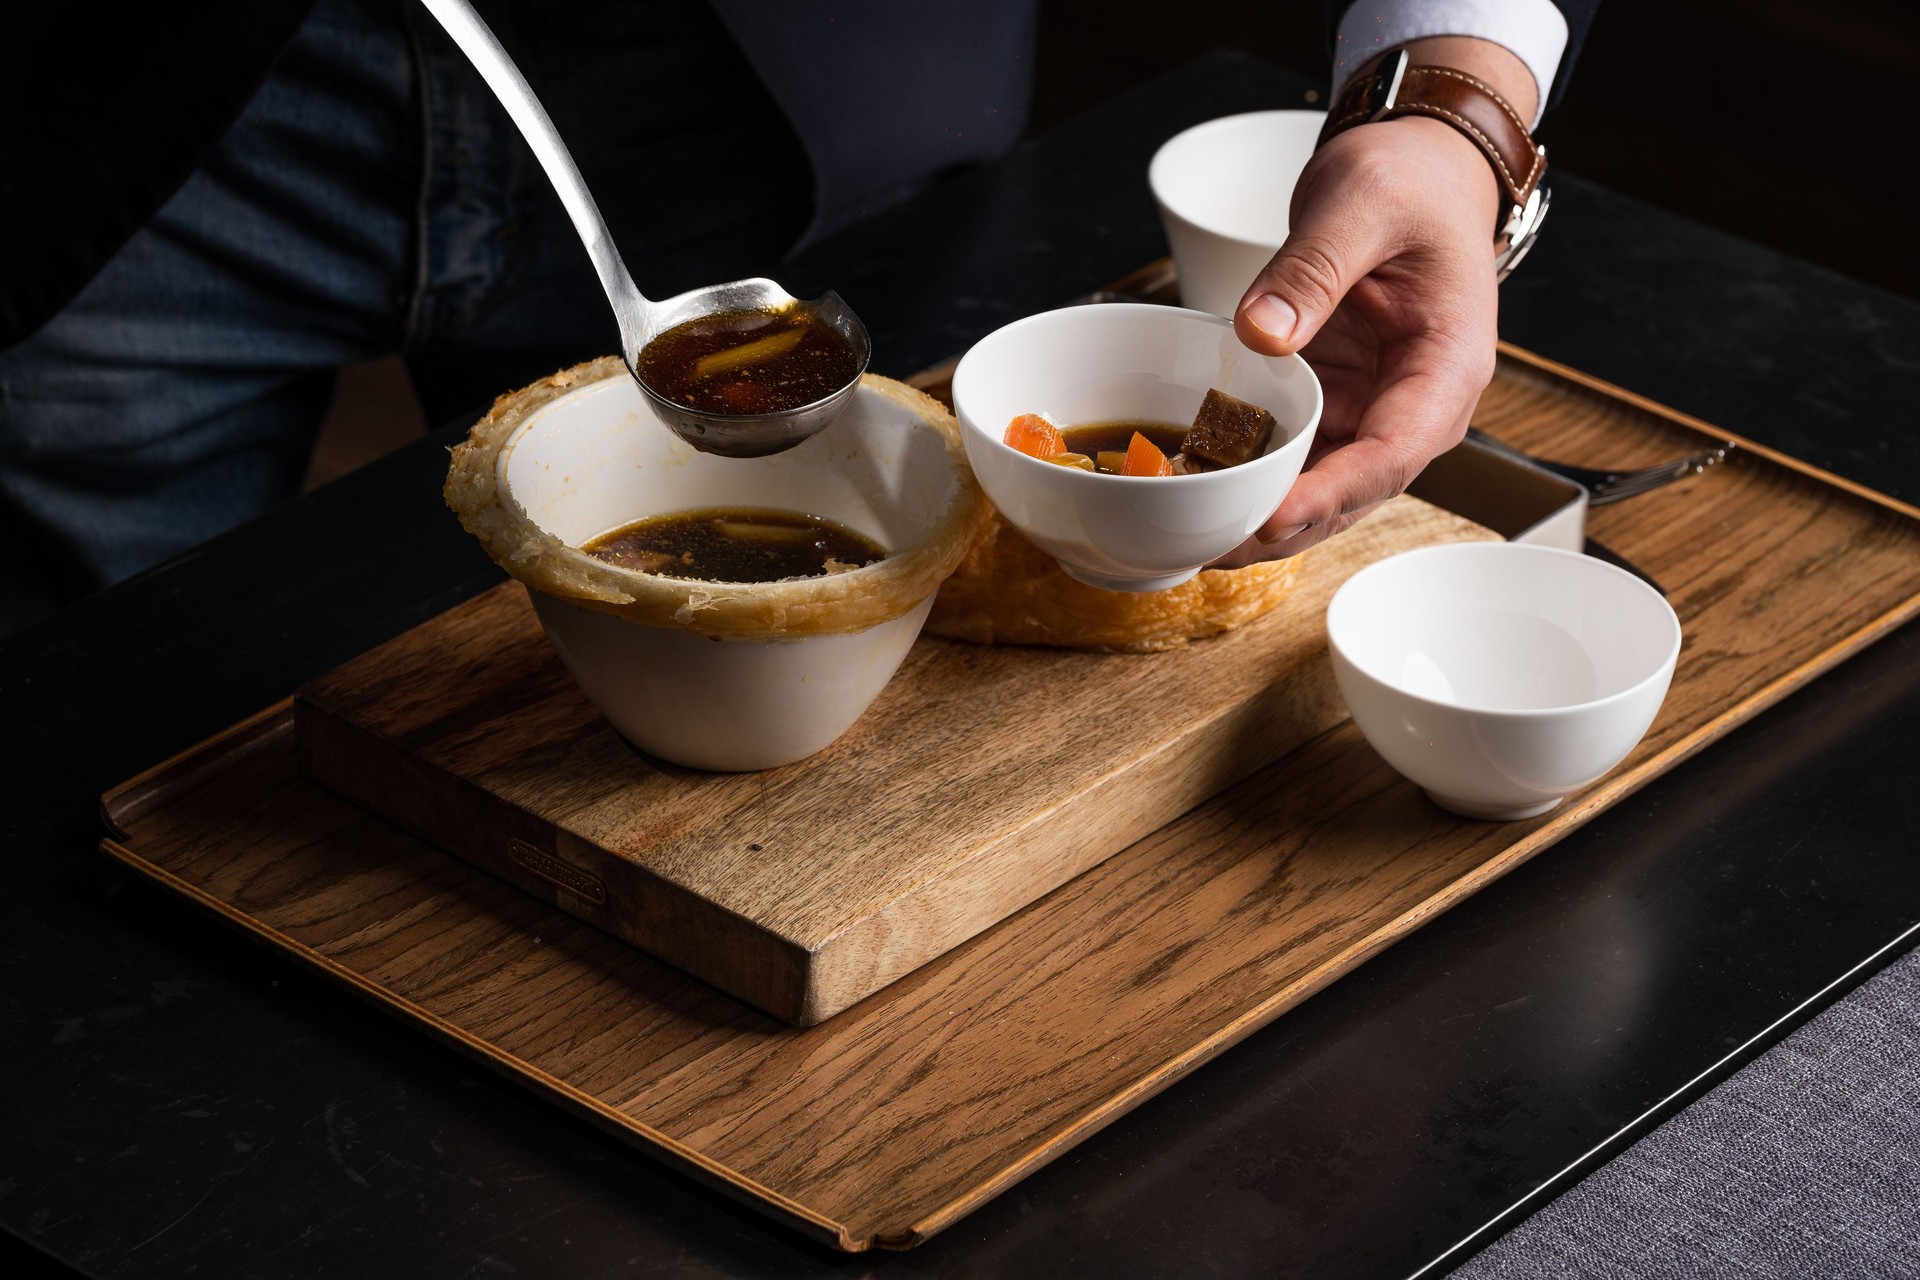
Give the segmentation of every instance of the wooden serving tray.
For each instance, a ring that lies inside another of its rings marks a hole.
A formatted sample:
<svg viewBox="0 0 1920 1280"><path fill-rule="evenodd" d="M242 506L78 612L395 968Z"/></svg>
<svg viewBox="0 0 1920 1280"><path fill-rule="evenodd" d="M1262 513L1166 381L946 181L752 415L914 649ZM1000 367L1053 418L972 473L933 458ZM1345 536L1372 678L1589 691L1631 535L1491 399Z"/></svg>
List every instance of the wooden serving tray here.
<svg viewBox="0 0 1920 1280"><path fill-rule="evenodd" d="M1750 716L1920 611L1920 512L1746 443L1726 464L1657 493L1592 512L1592 532L1668 586L1687 638L1662 714L1623 767L1548 815L1510 825L1474 822L1444 814L1379 760L1345 721L828 1022L803 1030L784 1025L378 820L299 776L286 703L108 794L109 854L141 874L646 1151L843 1250L911 1247ZM1650 403L1509 348L1475 421L1523 449L1609 466L1654 462L1726 436Z"/></svg>

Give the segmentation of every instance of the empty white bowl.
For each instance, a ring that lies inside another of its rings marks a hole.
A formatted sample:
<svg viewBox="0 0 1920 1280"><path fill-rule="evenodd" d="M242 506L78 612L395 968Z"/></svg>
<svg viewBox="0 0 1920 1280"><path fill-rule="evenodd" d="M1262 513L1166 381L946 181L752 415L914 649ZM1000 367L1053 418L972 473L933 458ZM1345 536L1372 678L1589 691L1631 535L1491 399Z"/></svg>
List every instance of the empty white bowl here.
<svg viewBox="0 0 1920 1280"><path fill-rule="evenodd" d="M1177 585L1251 535L1278 506L1303 467L1324 401L1318 379L1298 356L1268 357L1246 350L1223 318L1186 309L1140 304L1077 306L1031 316L993 332L968 351L955 371L951 388L968 458L985 492L1007 521L1081 582L1113 591L1153 591ZM1036 459L1003 443L1007 425L1019 414L1042 413L1062 427L1128 419L1188 424L1211 387L1270 410L1277 422L1264 455L1237 466L1190 476L1120 477L1075 470Z"/></svg>
<svg viewBox="0 0 1920 1280"><path fill-rule="evenodd" d="M1149 182L1176 265L1182 302L1186 306L1231 317L1246 289L1288 236L1290 201L1299 175L1313 152L1327 114L1317 111L1280 110L1240 114L1201 123L1175 136L1157 150L1149 166Z"/></svg>
<svg viewBox="0 0 1920 1280"><path fill-rule="evenodd" d="M1663 702L1682 643L1678 618L1661 595L1631 573L1573 551L1535 545L1495 542L1426 547L1380 561L1354 574L1335 594L1326 613L1330 650L1338 684L1357 726L1379 754L1444 808L1467 817L1504 820L1535 816L1613 769L1643 737Z"/></svg>
<svg viewBox="0 0 1920 1280"><path fill-rule="evenodd" d="M834 424L791 450L759 458L728 458L696 451L661 424L618 359L577 368L502 399L455 453L447 499L502 567L529 586L535 610L556 652L587 696L621 735L662 760L706 770L757 770L792 762L824 748L849 728L891 678L921 628L939 583L956 565L986 508L960 450L955 423L939 405L907 387L869 376ZM776 583L696 582L614 567L576 548L644 516L718 507L774 507L831 519L882 544L889 558L852 572Z"/></svg>

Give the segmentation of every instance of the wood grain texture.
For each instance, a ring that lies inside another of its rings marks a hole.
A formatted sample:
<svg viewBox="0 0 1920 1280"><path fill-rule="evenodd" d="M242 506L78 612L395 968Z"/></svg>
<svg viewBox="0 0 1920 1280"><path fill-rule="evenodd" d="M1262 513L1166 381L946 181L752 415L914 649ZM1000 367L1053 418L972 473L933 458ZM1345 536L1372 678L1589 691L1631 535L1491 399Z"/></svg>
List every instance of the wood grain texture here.
<svg viewBox="0 0 1920 1280"><path fill-rule="evenodd" d="M188 900L636 1145L841 1249L910 1246L931 1234L1810 678L1920 609L1920 514L1749 448L1692 481L1593 513L1596 532L1669 584L1687 639L1669 697L1650 733L1620 769L1550 814L1510 825L1465 821L1438 810L1380 761L1344 721L828 1023L802 1030L783 1025L383 823L298 776L285 706L109 794L110 854ZM1702 427L1510 352L1482 405L1479 424L1505 439L1578 462L1631 465L1695 447ZM485 758L490 744L477 732L468 749Z"/></svg>
<svg viewBox="0 0 1920 1280"><path fill-rule="evenodd" d="M344 797L778 1017L806 1026L835 1014L991 925L1337 722L1343 714L1326 665L1323 614L1333 590L1358 568L1403 549L1494 535L1454 514L1402 497L1356 532L1303 555L1293 587L1275 611L1237 630L1179 650L1139 656L977 646L923 637L882 696L845 738L807 761L757 774L718 775L664 765L630 748L598 715L555 660L521 588L509 583L312 682L295 701L300 769Z"/></svg>

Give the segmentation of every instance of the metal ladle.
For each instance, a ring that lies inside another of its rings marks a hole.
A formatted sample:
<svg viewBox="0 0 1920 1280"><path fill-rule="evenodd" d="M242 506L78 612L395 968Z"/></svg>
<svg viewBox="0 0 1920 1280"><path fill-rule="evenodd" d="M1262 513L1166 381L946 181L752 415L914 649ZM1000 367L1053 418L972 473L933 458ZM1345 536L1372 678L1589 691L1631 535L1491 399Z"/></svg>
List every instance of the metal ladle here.
<svg viewBox="0 0 1920 1280"><path fill-rule="evenodd" d="M702 287L662 301L652 301L639 292L575 163L542 105L499 41L466 0L420 0L483 77L522 134L553 185L584 244L616 317L625 365L659 417L696 449L725 456L756 457L789 449L825 427L848 404L871 357L871 342L863 324L834 291L811 302L800 302L771 279L753 278ZM818 401L789 410L757 415L730 415L699 411L661 397L639 377L638 361L641 350L658 334L684 322L717 313L748 310L780 312L802 308L840 334L853 348L858 371L846 386Z"/></svg>

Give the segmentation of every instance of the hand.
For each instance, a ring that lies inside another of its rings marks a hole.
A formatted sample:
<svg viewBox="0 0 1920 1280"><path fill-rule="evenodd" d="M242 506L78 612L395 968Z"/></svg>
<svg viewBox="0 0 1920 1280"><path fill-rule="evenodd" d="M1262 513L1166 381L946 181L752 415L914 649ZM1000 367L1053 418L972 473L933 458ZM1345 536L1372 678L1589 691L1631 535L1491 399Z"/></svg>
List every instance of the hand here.
<svg viewBox="0 0 1920 1280"><path fill-rule="evenodd" d="M1485 157L1467 138L1437 119L1403 117L1347 129L1314 154L1294 189L1288 240L1245 293L1233 322L1244 345L1263 354L1302 353L1325 389L1325 410L1306 468L1278 509L1251 539L1214 563L1222 568L1291 556L1349 527L1410 484L1429 461L1458 442L1495 367L1498 310L1493 240L1501 194ZM1530 73L1506 50L1478 41L1444 38L1430 43L1431 60L1471 70L1497 86L1530 119L1536 96Z"/></svg>

